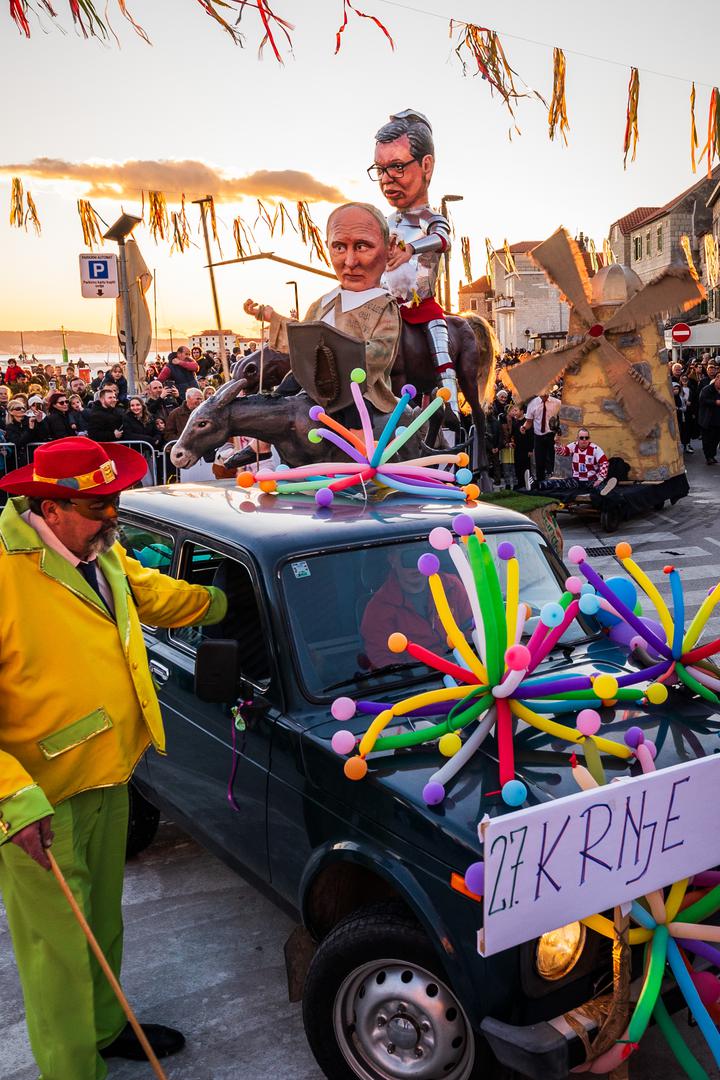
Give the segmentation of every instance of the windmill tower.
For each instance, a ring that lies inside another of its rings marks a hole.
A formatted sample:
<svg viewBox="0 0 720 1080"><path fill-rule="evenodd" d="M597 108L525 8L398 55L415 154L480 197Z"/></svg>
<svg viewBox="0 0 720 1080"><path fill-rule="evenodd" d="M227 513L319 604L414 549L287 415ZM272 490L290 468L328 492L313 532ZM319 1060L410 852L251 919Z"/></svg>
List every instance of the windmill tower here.
<svg viewBox="0 0 720 1080"><path fill-rule="evenodd" d="M663 312L688 310L702 299L705 291L687 266L670 268L645 285L630 268L615 264L603 268L590 280L580 250L563 228L532 251L532 257L564 294L571 307L568 345L510 368L507 374L522 401L548 389L562 376L564 381L560 417L563 434L572 437L578 426L586 426L608 456L620 456L631 466L630 479L636 482L665 480L685 471L668 369L658 355L664 344L657 319Z"/></svg>

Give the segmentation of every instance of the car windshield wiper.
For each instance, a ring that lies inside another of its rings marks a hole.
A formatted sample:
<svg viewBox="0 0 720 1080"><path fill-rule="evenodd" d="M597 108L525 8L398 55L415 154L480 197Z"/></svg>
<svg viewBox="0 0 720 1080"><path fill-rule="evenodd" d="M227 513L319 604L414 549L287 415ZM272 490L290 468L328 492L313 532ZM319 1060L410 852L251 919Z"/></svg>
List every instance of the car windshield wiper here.
<svg viewBox="0 0 720 1080"><path fill-rule="evenodd" d="M392 663L358 674L352 676L325 688L325 692L329 692L343 687L353 683L361 683L382 675L392 674L422 665L422 661L413 661L415 662L397 663Z"/></svg>

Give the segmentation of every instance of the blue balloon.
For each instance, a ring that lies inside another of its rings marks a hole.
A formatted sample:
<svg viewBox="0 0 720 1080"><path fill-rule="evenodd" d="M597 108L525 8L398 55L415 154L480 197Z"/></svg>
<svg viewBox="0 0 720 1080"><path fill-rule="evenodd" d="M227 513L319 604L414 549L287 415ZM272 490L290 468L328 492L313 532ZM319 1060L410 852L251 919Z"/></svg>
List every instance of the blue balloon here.
<svg viewBox="0 0 720 1080"><path fill-rule="evenodd" d="M597 615L600 609L600 601L597 595L587 593L581 595L579 601L579 609L583 614L590 615Z"/></svg>
<svg viewBox="0 0 720 1080"><path fill-rule="evenodd" d="M505 783L502 788L502 796L503 800L507 805L515 807L521 806L525 801L527 797L527 789L524 783L516 778Z"/></svg>
<svg viewBox="0 0 720 1080"><path fill-rule="evenodd" d="M638 598L636 587L632 581L623 577L613 577L606 580L606 585L624 605L632 611L637 603ZM602 625L609 627L615 625L622 620L617 615L601 609L597 616Z"/></svg>

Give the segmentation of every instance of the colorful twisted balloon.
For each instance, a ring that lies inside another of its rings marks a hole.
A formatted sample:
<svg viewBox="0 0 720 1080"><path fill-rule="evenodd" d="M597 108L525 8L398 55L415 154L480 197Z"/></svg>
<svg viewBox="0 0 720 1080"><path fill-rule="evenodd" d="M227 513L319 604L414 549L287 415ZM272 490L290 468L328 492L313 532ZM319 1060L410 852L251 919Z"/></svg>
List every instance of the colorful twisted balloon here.
<svg viewBox="0 0 720 1080"><path fill-rule="evenodd" d="M477 499L480 490L472 481L468 455L464 453L435 454L400 462L391 459L449 398L449 391L441 387L429 405L418 414L406 428L397 427L406 408L416 395L416 388L408 384L403 387L400 400L388 418L379 438L375 440L371 419L359 384L366 380L366 373L358 367L351 374L351 392L361 420L362 438L324 412L321 406L313 406L309 413L312 420L322 423L325 427L311 430L307 436L312 443L327 441L345 452L351 460L344 462L330 462L289 468L281 465L275 470L260 470L255 475L245 472L238 475L238 486L250 488L256 481L263 491L283 494L315 492L315 500L319 506L330 507L336 492L371 483L425 498L440 498L461 501ZM440 469L439 465L456 465L459 469L454 473Z"/></svg>
<svg viewBox="0 0 720 1080"><path fill-rule="evenodd" d="M448 785L476 752L493 729L496 733L501 793L507 805L518 807L527 799L526 785L515 777L513 730L516 718L554 737L582 746L588 773L599 783L604 783L603 753L627 760L634 755L629 746L598 736L601 721L596 706L628 702L657 704L666 700L668 692L664 684L652 681L644 690L634 684L654 679L655 669L631 672L618 678L604 673L593 675L536 675L537 669L579 613L596 614L603 598L618 610L619 601L597 576L599 597L576 577L569 578L559 602L546 604L526 645L521 643L528 610L520 601L520 569L513 545L503 540L496 551L505 568L505 601L493 557L483 535L468 514L458 514L452 523L460 543L447 528L434 528L429 535L430 546L438 551L447 551L465 591L475 624L469 639L460 629L450 609L435 552L427 552L418 559L418 570L427 577L435 609L455 654L452 661L396 633L389 636L388 647L394 653L406 652L446 677L444 687L406 697L395 704L339 698L331 705L333 718L347 722L357 711L375 716L359 743L351 731L337 730L332 739L333 750L349 757L343 768L348 779L360 780L367 774L370 753L437 741L439 752L448 759L423 788L423 797L428 806L442 803ZM392 721L420 716L442 717L430 726L390 735L381 734ZM562 724L544 713L578 712L575 728ZM459 734L476 720L477 724L464 742ZM582 555L581 565L591 573Z"/></svg>
<svg viewBox="0 0 720 1080"><path fill-rule="evenodd" d="M629 945L645 944L643 986L622 1039L586 1066L576 1070L604 1074L613 1070L636 1049L653 1016L680 1066L691 1080L709 1080L707 1074L691 1052L669 1014L660 994L663 980L668 964L703 1035L716 1062L720 1067L720 1034L716 1026L720 1018L720 980L709 971L695 971L685 954L692 953L720 968L720 950L706 943L720 941L720 927L700 922L720 910L720 873L710 871L696 876L692 884L701 890L688 895L689 879L674 883L666 896L662 889L646 895L643 903L633 901L630 917L638 926L628 931ZM654 770L655 749L639 727L628 729L625 738L645 774ZM611 939L615 939L615 928L611 920L600 914L582 920L589 928ZM576 783L584 790L599 786L597 780L575 760L571 762ZM477 885L479 874L477 868L469 879Z"/></svg>

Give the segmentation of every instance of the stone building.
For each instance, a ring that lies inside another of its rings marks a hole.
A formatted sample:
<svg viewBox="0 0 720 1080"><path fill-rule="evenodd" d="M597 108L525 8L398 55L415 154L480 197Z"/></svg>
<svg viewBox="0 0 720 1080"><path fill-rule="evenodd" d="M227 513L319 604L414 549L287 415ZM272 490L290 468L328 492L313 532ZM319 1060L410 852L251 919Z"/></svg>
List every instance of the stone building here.
<svg viewBox="0 0 720 1080"><path fill-rule="evenodd" d="M565 340L568 328L569 310L558 289L550 283L543 270L533 263L530 253L540 241L525 241L509 246L517 269L517 274L508 269L502 252L495 253L494 259L495 291L492 300L492 317L497 335L503 349L536 349L552 347Z"/></svg>
<svg viewBox="0 0 720 1080"><path fill-rule="evenodd" d="M459 286L458 295L458 311L463 312L469 311L479 315L492 322L493 315L492 310L492 300L494 293L487 276L483 276L468 284Z"/></svg>
<svg viewBox="0 0 720 1080"><path fill-rule="evenodd" d="M211 351L218 354L220 350L220 335L217 330L207 329L190 336L189 341L190 348L198 347L205 351ZM231 330L222 330L222 335L224 347L227 353L230 353L235 346L236 342L236 334Z"/></svg>
<svg viewBox="0 0 720 1080"><path fill-rule="evenodd" d="M683 264L686 258L680 243L681 236L689 236L694 261L697 267L700 259L699 239L711 225L711 212L708 201L720 178L720 166L716 166L710 179L706 175L661 207L640 207L611 224L608 239L617 261L635 271L644 284L672 264Z"/></svg>

